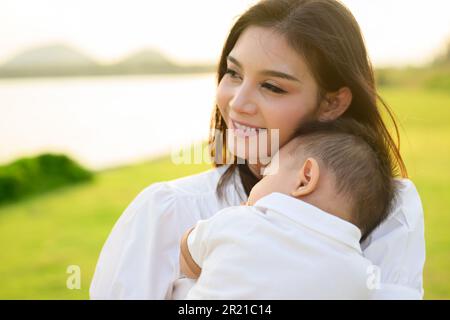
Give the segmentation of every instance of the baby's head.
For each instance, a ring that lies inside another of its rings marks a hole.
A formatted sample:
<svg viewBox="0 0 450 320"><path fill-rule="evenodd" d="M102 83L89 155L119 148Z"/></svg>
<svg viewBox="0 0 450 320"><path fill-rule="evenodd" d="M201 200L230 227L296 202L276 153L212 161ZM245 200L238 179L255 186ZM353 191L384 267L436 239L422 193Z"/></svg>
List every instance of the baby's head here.
<svg viewBox="0 0 450 320"><path fill-rule="evenodd" d="M362 126L353 120L344 119L326 123L317 123L304 126L298 131L293 139L279 150L270 163L265 169L264 176L252 189L247 203L251 205L264 196L274 192L278 192L286 194L309 203L323 210L355 224L360 229L364 239L371 231L383 221L391 209L395 196L395 185L394 174L389 154L383 141L379 140L371 130Z"/></svg>

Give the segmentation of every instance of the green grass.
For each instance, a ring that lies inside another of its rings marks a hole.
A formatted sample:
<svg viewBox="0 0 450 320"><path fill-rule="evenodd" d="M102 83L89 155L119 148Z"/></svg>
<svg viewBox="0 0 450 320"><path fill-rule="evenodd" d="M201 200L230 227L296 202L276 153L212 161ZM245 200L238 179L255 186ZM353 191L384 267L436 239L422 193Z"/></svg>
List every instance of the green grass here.
<svg viewBox="0 0 450 320"><path fill-rule="evenodd" d="M89 286L100 250L115 221L134 197L144 188L155 181L167 180L203 171L209 167L205 165L173 165L168 157L150 162L99 173L93 183L69 187L50 193L30 198L16 204L0 208L0 272L1 276L0 299L88 299ZM81 269L81 290L70 290L66 288L66 280L69 275L66 271L69 265L78 265Z"/></svg>
<svg viewBox="0 0 450 320"><path fill-rule="evenodd" d="M378 86L388 86L392 87L418 89L425 88L432 91L440 91L449 94L450 92L450 63L448 62L433 65L429 65L425 67L414 67L392 68L377 69L375 73Z"/></svg>
<svg viewBox="0 0 450 320"><path fill-rule="evenodd" d="M168 180L206 170L209 165L173 165L168 157L132 166L119 168L98 173L94 182L66 188L27 199L21 202L0 208L0 272L1 278L0 299L87 299L89 286L100 250L115 221L134 197L144 188L155 181ZM450 299L450 234L448 230L450 223L450 171L448 167L450 160L450 95L433 91L397 89L382 89L382 95L393 108L402 125L402 150L411 178L415 183L421 196L425 213L427 257L424 275L425 299ZM66 270L69 265L79 265L81 269L81 290L66 289Z"/></svg>
<svg viewBox="0 0 450 320"><path fill-rule="evenodd" d="M401 148L411 178L414 182L421 197L425 216L426 260L424 276L425 299L450 299L450 235L449 231L450 223L450 172L449 168L450 160L450 94L436 91L386 89L381 92L397 115L402 126L401 130L402 140Z"/></svg>

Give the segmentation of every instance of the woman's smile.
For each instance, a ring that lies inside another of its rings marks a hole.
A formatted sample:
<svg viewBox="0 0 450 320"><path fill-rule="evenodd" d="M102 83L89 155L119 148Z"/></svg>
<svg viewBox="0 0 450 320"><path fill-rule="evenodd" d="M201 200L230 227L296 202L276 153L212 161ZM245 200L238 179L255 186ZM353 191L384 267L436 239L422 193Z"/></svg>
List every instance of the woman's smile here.
<svg viewBox="0 0 450 320"><path fill-rule="evenodd" d="M239 137L246 137L255 136L263 130L266 130L266 128L263 128L239 122L230 118L230 129L232 129L235 135Z"/></svg>

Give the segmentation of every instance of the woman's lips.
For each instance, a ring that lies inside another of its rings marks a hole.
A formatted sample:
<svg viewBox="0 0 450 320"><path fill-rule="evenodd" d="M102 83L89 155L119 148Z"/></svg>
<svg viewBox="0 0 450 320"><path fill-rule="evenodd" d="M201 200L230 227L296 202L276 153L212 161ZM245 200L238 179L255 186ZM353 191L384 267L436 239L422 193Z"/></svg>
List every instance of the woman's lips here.
<svg viewBox="0 0 450 320"><path fill-rule="evenodd" d="M230 118L230 126L236 136L244 137L248 137L257 135L261 130L265 130L265 128L258 127L250 125L245 124L241 122L239 122Z"/></svg>

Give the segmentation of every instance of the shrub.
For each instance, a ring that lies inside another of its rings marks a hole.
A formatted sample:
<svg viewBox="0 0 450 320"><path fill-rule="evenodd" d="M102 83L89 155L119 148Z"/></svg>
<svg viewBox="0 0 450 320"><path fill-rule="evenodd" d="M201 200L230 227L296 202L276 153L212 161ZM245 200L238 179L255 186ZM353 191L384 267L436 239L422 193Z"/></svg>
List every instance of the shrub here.
<svg viewBox="0 0 450 320"><path fill-rule="evenodd" d="M22 158L4 166L0 166L0 204L11 201L17 200L31 194L36 194L55 189L64 186L85 181L89 181L93 179L93 174L65 155L49 154L43 154L35 157Z"/></svg>
<svg viewBox="0 0 450 320"><path fill-rule="evenodd" d="M448 73L443 73L437 74L430 78L426 81L426 87L429 89L440 90L444 92L450 93L450 67Z"/></svg>

